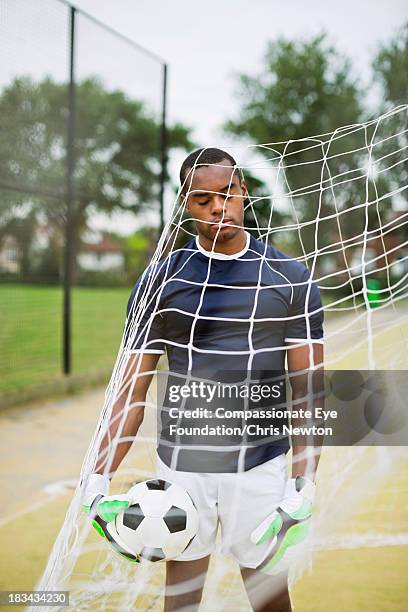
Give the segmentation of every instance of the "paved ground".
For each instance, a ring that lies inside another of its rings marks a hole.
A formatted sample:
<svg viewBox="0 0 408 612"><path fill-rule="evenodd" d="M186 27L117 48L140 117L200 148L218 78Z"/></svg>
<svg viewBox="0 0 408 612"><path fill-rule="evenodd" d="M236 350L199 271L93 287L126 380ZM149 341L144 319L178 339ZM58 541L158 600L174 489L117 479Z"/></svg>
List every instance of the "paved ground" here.
<svg viewBox="0 0 408 612"><path fill-rule="evenodd" d="M104 400L104 389L97 389L81 395L47 402L33 404L28 407L16 407L6 410L0 417L0 429L2 437L2 459L0 463L0 485L3 501L0 507L0 526L22 514L47 503L51 498L62 494L76 485L81 466L92 435L95 429ZM146 410L147 416L140 431L140 435L154 435L155 425L154 415ZM130 462L135 463L134 453L150 453L153 447L143 442L142 449L136 448L129 453L129 459L123 463L124 472Z"/></svg>
<svg viewBox="0 0 408 612"><path fill-rule="evenodd" d="M82 461L102 405L104 394L104 390L95 390L84 395L22 407L9 408L0 418L0 426L2 433L2 460L0 464L0 486L3 492L3 502L0 508L0 522L4 524L9 519L45 501L44 488L61 481L76 481Z"/></svg>

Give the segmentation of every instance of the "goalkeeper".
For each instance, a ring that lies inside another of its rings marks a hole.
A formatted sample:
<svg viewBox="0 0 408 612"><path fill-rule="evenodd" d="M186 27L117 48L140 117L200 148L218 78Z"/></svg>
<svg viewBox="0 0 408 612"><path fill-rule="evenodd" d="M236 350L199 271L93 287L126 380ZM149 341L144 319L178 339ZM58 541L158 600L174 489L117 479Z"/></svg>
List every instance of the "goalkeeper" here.
<svg viewBox="0 0 408 612"><path fill-rule="evenodd" d="M229 371L257 373L288 371L292 390L292 400L299 414L308 404L308 370L321 371L323 360L323 311L318 289L305 266L247 233L244 228L244 203L248 196L246 185L233 158L221 149L199 149L188 156L180 168L181 198L196 225L197 236L154 267L148 268L136 285L128 302L127 345L132 344L122 387L128 386L129 392L118 399L114 407L108 434L103 441L95 474L91 476L85 494L85 503L98 513L98 507L113 512L123 507L123 499L108 497L108 478L103 475L107 465L112 476L127 452L142 422L146 394L160 355L167 353L170 373L223 372L227 366ZM158 476L179 484L189 492L199 512L200 522L198 533L184 553L176 560L167 562L165 610L194 609L199 605L210 556L214 549L217 530L221 524L223 553L238 561L253 610L291 611L287 580L288 564L309 530L315 488L314 479L319 457L320 440L303 436L243 436L241 440L217 441L177 433L177 427L186 423L186 419L169 415L167 395L159 416L162 428L158 448ZM115 447L112 456L108 453L109 441L115 436L126 401L137 407L129 410L120 435L122 441ZM141 299L146 307L136 333L132 333L132 321ZM291 476L288 480L286 453L292 448ZM304 425L303 419L292 418L292 426ZM136 371L136 382L130 383Z"/></svg>

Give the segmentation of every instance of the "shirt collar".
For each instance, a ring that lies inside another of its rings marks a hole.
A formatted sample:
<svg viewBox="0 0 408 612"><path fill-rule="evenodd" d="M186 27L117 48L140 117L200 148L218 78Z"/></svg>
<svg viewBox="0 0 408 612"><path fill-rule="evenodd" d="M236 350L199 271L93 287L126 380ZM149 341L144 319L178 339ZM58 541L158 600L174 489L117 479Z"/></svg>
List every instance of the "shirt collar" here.
<svg viewBox="0 0 408 612"><path fill-rule="evenodd" d="M201 253L207 257L220 260L233 260L238 258L245 254L249 248L251 235L247 232L245 232L246 236L246 243L243 249L240 251L229 255L213 251L208 251L204 249L201 245L199 241L199 237L197 235L195 240L197 248Z"/></svg>

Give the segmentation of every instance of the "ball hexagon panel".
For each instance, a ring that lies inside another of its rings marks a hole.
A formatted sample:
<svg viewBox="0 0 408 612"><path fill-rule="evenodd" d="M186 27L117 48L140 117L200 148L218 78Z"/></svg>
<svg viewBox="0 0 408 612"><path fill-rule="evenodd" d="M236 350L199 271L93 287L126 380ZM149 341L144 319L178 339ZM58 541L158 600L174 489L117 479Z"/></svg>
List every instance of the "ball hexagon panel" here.
<svg viewBox="0 0 408 612"><path fill-rule="evenodd" d="M195 507L192 503L191 506L187 510L187 527L186 529L189 534L190 538L194 537L198 530L199 520L199 516Z"/></svg>
<svg viewBox="0 0 408 612"><path fill-rule="evenodd" d="M170 503L170 507L175 506L184 509L188 514L190 510L196 509L191 498L187 491L178 485L172 483L172 486L166 491L167 497Z"/></svg>
<svg viewBox="0 0 408 612"><path fill-rule="evenodd" d="M161 479L158 479L154 480L150 480L145 482L145 484L148 490L161 490L163 491L168 489L171 485L171 483L167 481Z"/></svg>
<svg viewBox="0 0 408 612"><path fill-rule="evenodd" d="M146 517L141 523L136 533L138 541L142 546L151 547L162 547L163 543L166 542L169 533L165 524L161 518L156 518Z"/></svg>
<svg viewBox="0 0 408 612"><path fill-rule="evenodd" d="M145 516L139 502L128 507L123 513L123 525L128 528L136 531L145 517Z"/></svg>
<svg viewBox="0 0 408 612"><path fill-rule="evenodd" d="M118 542L127 547L131 551L135 554L139 554L140 551L144 544L143 540L140 539L139 534L139 528L135 531L124 526L121 520L117 520L115 526L116 531L118 538Z"/></svg>
<svg viewBox="0 0 408 612"><path fill-rule="evenodd" d="M187 522L187 514L185 510L176 506L171 506L170 508L163 517L163 521L164 521L170 533L174 533L186 530Z"/></svg>
<svg viewBox="0 0 408 612"><path fill-rule="evenodd" d="M145 482L140 482L142 483L137 483L137 484L130 488L127 494L129 498L130 498L132 503L140 503L144 496L147 492L148 490Z"/></svg>
<svg viewBox="0 0 408 612"><path fill-rule="evenodd" d="M172 534L169 534L168 538L164 544L163 544L162 548L166 555L166 558L169 559L176 557L182 553L185 549L191 540L189 534L184 531L176 533Z"/></svg>
<svg viewBox="0 0 408 612"><path fill-rule="evenodd" d="M148 490L141 500L141 505L143 512L146 516L153 517L162 518L170 508L172 504L167 494L167 491L157 490Z"/></svg>
<svg viewBox="0 0 408 612"><path fill-rule="evenodd" d="M140 553L142 557L149 560L153 562L165 560L166 556L164 552L161 548L157 547L156 548L152 547L144 547L141 551L141 553Z"/></svg>

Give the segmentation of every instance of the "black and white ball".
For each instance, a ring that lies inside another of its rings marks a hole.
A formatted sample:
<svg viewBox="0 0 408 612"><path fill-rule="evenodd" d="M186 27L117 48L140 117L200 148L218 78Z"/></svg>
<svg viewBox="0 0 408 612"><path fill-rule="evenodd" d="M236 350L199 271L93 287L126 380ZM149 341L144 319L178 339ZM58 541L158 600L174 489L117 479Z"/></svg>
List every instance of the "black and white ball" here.
<svg viewBox="0 0 408 612"><path fill-rule="evenodd" d="M127 495L131 500L130 506L116 516L115 520L107 524L107 528L113 539L124 549L136 556L140 556L151 561L162 561L175 558L183 552L197 533L198 527L198 513L188 493L181 486L162 480L149 480L137 484L130 489Z"/></svg>

